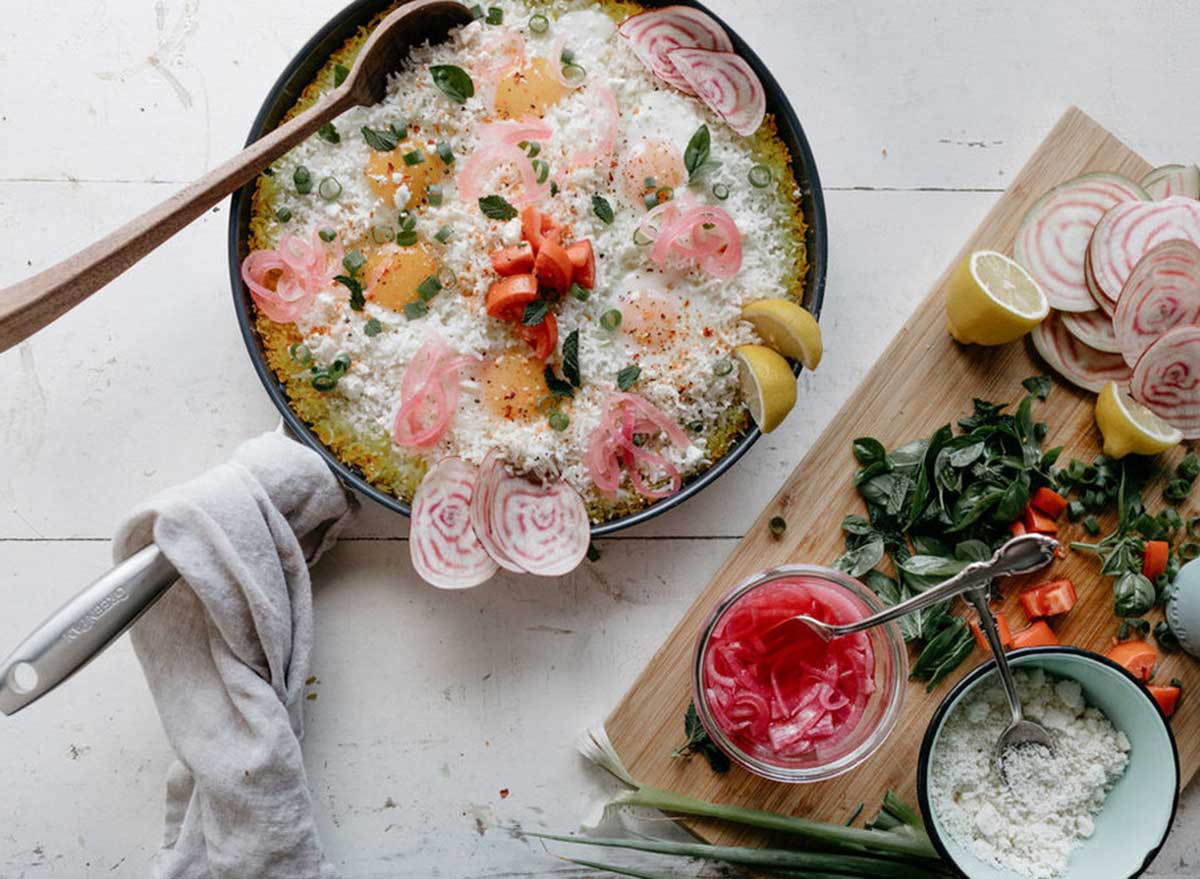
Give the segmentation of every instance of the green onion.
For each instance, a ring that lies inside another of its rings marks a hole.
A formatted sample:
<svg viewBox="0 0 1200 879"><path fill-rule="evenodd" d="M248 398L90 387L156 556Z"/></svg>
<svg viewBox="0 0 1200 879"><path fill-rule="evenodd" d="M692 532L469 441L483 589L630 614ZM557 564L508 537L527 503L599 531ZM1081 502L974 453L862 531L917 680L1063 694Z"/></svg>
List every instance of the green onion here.
<svg viewBox="0 0 1200 879"><path fill-rule="evenodd" d="M730 194L730 190L728 186L722 183L715 183L712 188L712 195L719 200L726 200Z"/></svg>
<svg viewBox="0 0 1200 879"><path fill-rule="evenodd" d="M1082 524L1085 530L1091 535L1098 535L1101 529L1098 521L1095 516L1090 515L1083 519Z"/></svg>
<svg viewBox="0 0 1200 879"><path fill-rule="evenodd" d="M402 158L406 166L414 166L425 162L425 157L423 151L419 148L403 154Z"/></svg>
<svg viewBox="0 0 1200 879"><path fill-rule="evenodd" d="M748 178L751 185L757 188L764 188L770 184L772 177L770 169L763 165L753 165L748 173Z"/></svg>
<svg viewBox="0 0 1200 879"><path fill-rule="evenodd" d="M575 57L573 50L566 48L562 48L560 56L560 62L564 65L570 65L574 63Z"/></svg>
<svg viewBox="0 0 1200 879"><path fill-rule="evenodd" d="M414 301L407 304L404 309L405 316L410 321L418 319L425 316L428 312L428 307L426 303L422 301Z"/></svg>
<svg viewBox="0 0 1200 879"><path fill-rule="evenodd" d="M1195 453L1189 452L1180 462L1176 470L1178 477L1189 482L1195 481L1200 474L1200 458Z"/></svg>
<svg viewBox="0 0 1200 879"><path fill-rule="evenodd" d="M643 197L644 204L649 209L656 207L659 203L659 195L658 191L652 191L645 194Z"/></svg>
<svg viewBox="0 0 1200 879"><path fill-rule="evenodd" d="M340 378L348 372L352 362L350 357L345 354L339 354L330 365L329 370L330 375Z"/></svg>
<svg viewBox="0 0 1200 879"><path fill-rule="evenodd" d="M444 163L449 164L453 164L455 160L455 156L449 143L445 141L439 141L435 148L437 153Z"/></svg>
<svg viewBox="0 0 1200 879"><path fill-rule="evenodd" d="M577 283L573 282L571 283L570 290L571 295L579 301L585 302L589 299L591 292Z"/></svg>
<svg viewBox="0 0 1200 879"><path fill-rule="evenodd" d="M477 20L485 18L485 13L481 5L475 4L470 7L469 11L473 18Z"/></svg>
<svg viewBox="0 0 1200 879"><path fill-rule="evenodd" d="M552 180L550 184L550 193L551 197L557 196L559 189L557 182Z"/></svg>
<svg viewBox="0 0 1200 879"><path fill-rule="evenodd" d="M503 21L503 11L501 8L492 6L488 8L486 16L486 22L491 25L500 25Z"/></svg>
<svg viewBox="0 0 1200 879"><path fill-rule="evenodd" d="M773 516L769 522L769 528L772 534L776 536L782 535L787 530L787 521L780 516Z"/></svg>
<svg viewBox="0 0 1200 879"><path fill-rule="evenodd" d="M351 276L355 276L366 265L366 259L360 251L356 250L352 250L343 257L343 265Z"/></svg>
<svg viewBox="0 0 1200 879"><path fill-rule="evenodd" d="M282 223L286 223L292 219L292 211L286 207L280 207L275 213L277 220Z"/></svg>
<svg viewBox="0 0 1200 879"><path fill-rule="evenodd" d="M1187 536L1191 538L1200 538L1200 515L1196 515L1188 518L1185 528Z"/></svg>
<svg viewBox="0 0 1200 879"><path fill-rule="evenodd" d="M418 285L417 290L418 295L422 301L427 302L434 298L442 289L442 285L435 276L430 275L426 278Z"/></svg>
<svg viewBox="0 0 1200 879"><path fill-rule="evenodd" d="M1174 503L1179 503L1186 500L1191 490L1191 483L1185 479L1176 479L1169 482L1163 489L1163 497L1168 501Z"/></svg>
<svg viewBox="0 0 1200 879"><path fill-rule="evenodd" d="M417 221L416 214L410 211L404 210L398 216L399 227L401 231L411 231L415 229Z"/></svg>
<svg viewBox="0 0 1200 879"><path fill-rule="evenodd" d="M673 187L661 187L655 191L660 203L667 201L673 198L674 192ZM712 224L707 224L711 228Z"/></svg>
<svg viewBox="0 0 1200 879"><path fill-rule="evenodd" d="M324 199L328 201L332 201L338 198L342 192L342 186L336 177L328 176L322 179L318 187L318 194Z"/></svg>
<svg viewBox="0 0 1200 879"><path fill-rule="evenodd" d="M453 288L457 283L457 277L453 270L448 266L444 266L437 272L437 281L441 284L442 288L447 289Z"/></svg>
<svg viewBox="0 0 1200 879"><path fill-rule="evenodd" d="M441 206L443 203L443 190L440 185L434 184L427 187L426 194L427 203L431 206Z"/></svg>
<svg viewBox="0 0 1200 879"><path fill-rule="evenodd" d="M546 161L539 159L534 159L532 165L537 175L536 182L539 184L544 183L549 176L550 168Z"/></svg>
<svg viewBox="0 0 1200 879"><path fill-rule="evenodd" d="M392 133L398 141L405 140L408 136L408 124L403 122L401 123L391 123L389 127Z"/></svg>
<svg viewBox="0 0 1200 879"><path fill-rule="evenodd" d="M656 178L650 176L646 176L643 181L644 189L656 189Z"/></svg>
<svg viewBox="0 0 1200 879"><path fill-rule="evenodd" d="M563 78L567 81L568 84L573 86L581 83L586 79L587 73L585 68L580 65L574 64L565 64L562 69Z"/></svg>
<svg viewBox="0 0 1200 879"><path fill-rule="evenodd" d="M434 235L436 240L443 244L447 243L453 234L453 229L448 225L442 225Z"/></svg>
<svg viewBox="0 0 1200 879"><path fill-rule="evenodd" d="M541 150L540 142L522 142L526 145L521 148L527 151L527 155L532 159L539 155Z"/></svg>
<svg viewBox="0 0 1200 879"><path fill-rule="evenodd" d="M371 232L373 240L379 244L384 244L389 242L393 239L394 233L390 227L379 225L372 226Z"/></svg>
<svg viewBox="0 0 1200 879"><path fill-rule="evenodd" d="M383 330L383 326L377 318L372 317L364 324L364 331L367 336L372 337L379 334Z"/></svg>
<svg viewBox="0 0 1200 879"><path fill-rule="evenodd" d="M553 429L560 432L566 430L570 422L569 417L561 411L554 411L549 416L549 426Z"/></svg>
<svg viewBox="0 0 1200 879"><path fill-rule="evenodd" d="M337 235L336 231L330 227L324 227L319 230L318 235L323 242L330 243L336 239Z"/></svg>
<svg viewBox="0 0 1200 879"><path fill-rule="evenodd" d="M1200 544L1188 541L1181 545L1179 549L1180 558L1186 561L1190 561L1200 556Z"/></svg>
<svg viewBox="0 0 1200 879"><path fill-rule="evenodd" d="M308 346L301 342L298 342L288 347L288 353L292 360L302 366L308 366L312 360L312 354Z"/></svg>
<svg viewBox="0 0 1200 879"><path fill-rule="evenodd" d="M695 433L699 433L703 431L705 426L704 422L700 420L693 420L687 425L688 429Z"/></svg>
<svg viewBox="0 0 1200 879"><path fill-rule="evenodd" d="M616 379L617 385L621 391L628 391L636 382L640 376L642 371L640 367L635 364L624 366L618 373Z"/></svg>
<svg viewBox="0 0 1200 879"><path fill-rule="evenodd" d="M318 136L330 143L335 144L340 143L340 135L333 123L329 122L321 126L318 130Z"/></svg>
<svg viewBox="0 0 1200 879"><path fill-rule="evenodd" d="M406 247L415 245L418 240L418 236L415 230L402 230L397 233L395 241L400 246Z"/></svg>
<svg viewBox="0 0 1200 879"><path fill-rule="evenodd" d="M537 405L538 410L543 414L549 414L557 410L559 403L559 398L549 394L542 397L539 401Z"/></svg>
<svg viewBox="0 0 1200 879"><path fill-rule="evenodd" d="M645 246L653 243L654 239L650 238L643 233L639 227L633 231L633 242L639 246Z"/></svg>
<svg viewBox="0 0 1200 879"><path fill-rule="evenodd" d="M298 165L293 173L293 182L299 194L307 194L311 192L312 188L311 172L303 165Z"/></svg>
<svg viewBox="0 0 1200 879"><path fill-rule="evenodd" d="M714 363L714 373L718 376L725 376L730 374L733 369L733 364L729 359L723 358Z"/></svg>
<svg viewBox="0 0 1200 879"><path fill-rule="evenodd" d="M621 325L622 319L622 314L620 310L616 309L610 309L601 315L599 321L602 327L609 331L614 331Z"/></svg>
<svg viewBox="0 0 1200 879"><path fill-rule="evenodd" d="M538 34L545 34L549 29L550 23L548 18L544 15L540 14L535 14L529 20L528 27L531 32Z"/></svg>
<svg viewBox="0 0 1200 879"><path fill-rule="evenodd" d="M335 388L337 384L337 379L325 372L320 372L313 375L310 382L312 387L317 391L326 392Z"/></svg>

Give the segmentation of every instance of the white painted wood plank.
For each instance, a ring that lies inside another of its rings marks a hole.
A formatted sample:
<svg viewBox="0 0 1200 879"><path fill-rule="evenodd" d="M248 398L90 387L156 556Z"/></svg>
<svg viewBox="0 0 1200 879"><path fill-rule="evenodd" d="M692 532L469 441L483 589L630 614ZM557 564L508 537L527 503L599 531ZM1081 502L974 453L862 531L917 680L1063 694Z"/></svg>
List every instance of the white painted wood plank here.
<svg viewBox="0 0 1200 879"><path fill-rule="evenodd" d="M0 444L13 466L0 470L0 537L107 537L121 514L149 495L223 461L238 442L278 420L248 363L232 311L224 244L226 212L210 214L96 296L21 347L0 355ZM856 385L996 196L989 193L907 193L835 192L829 194L830 239L833 245L823 323L827 352L819 372L802 376L800 404L781 428L766 437L716 485L674 511L630 533L645 535L740 535ZM114 216L160 197L164 185L0 183L0 232L19 259L0 266L0 285L50 261L63 244L84 243ZM368 501L352 533L362 536L405 535L407 521ZM873 253L871 260L850 258L855 253Z"/></svg>
<svg viewBox="0 0 1200 879"><path fill-rule="evenodd" d="M1194 160L1200 136L1200 116L1178 110L1198 103L1200 87L1194 48L1200 41L1200 18L1188 0L1092 4L1028 0L1006 3L868 0L710 0L714 10L730 21L766 61L789 94L814 146L824 180L829 186L948 187L1002 187L1068 103L1077 103L1157 163ZM102 3L74 2L23 4L22 14L0 20L0 65L12 74L0 78L0 130L5 178L188 180L240 147L259 104L285 63L342 4L339 0L299 0L286 6L229 0L147 0Z"/></svg>

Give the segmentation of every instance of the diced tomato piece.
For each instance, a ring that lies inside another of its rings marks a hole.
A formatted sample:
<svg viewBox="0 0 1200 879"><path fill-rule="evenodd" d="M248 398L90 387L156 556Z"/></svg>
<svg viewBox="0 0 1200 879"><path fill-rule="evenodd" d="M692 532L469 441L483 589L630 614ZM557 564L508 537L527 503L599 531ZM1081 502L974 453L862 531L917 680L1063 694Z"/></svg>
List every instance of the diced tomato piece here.
<svg viewBox="0 0 1200 879"><path fill-rule="evenodd" d="M1153 582L1161 575L1166 572L1169 563L1170 545L1168 541L1152 540L1146 542L1142 572L1144 576Z"/></svg>
<svg viewBox="0 0 1200 879"><path fill-rule="evenodd" d="M1054 646L1059 644L1058 639L1047 623L1043 620L1038 620L1019 632L1013 634L1012 638L1013 646L1017 649L1040 646Z"/></svg>
<svg viewBox="0 0 1200 879"><path fill-rule="evenodd" d="M1076 605L1077 593L1072 581L1065 578L1038 585L1021 593L1019 600L1027 616L1031 621L1068 612Z"/></svg>
<svg viewBox="0 0 1200 879"><path fill-rule="evenodd" d="M562 238L562 229L554 219L542 213L535 207L531 205L522 210L521 217L522 236L533 248L535 255L540 249L543 239L547 237L561 244Z"/></svg>
<svg viewBox="0 0 1200 879"><path fill-rule="evenodd" d="M1057 524L1053 519L1040 512L1031 505L1025 507L1024 518L1024 524L1027 531L1036 533L1053 534L1057 532Z"/></svg>
<svg viewBox="0 0 1200 879"><path fill-rule="evenodd" d="M1147 686L1148 690L1158 704L1165 717L1171 717L1175 711L1179 699L1181 694L1181 689L1177 686Z"/></svg>
<svg viewBox="0 0 1200 879"><path fill-rule="evenodd" d="M1125 668L1142 681L1147 682L1151 679L1158 659L1156 648L1148 642L1140 640L1129 640L1117 644L1104 653L1107 657Z"/></svg>
<svg viewBox="0 0 1200 879"><path fill-rule="evenodd" d="M1005 617L1001 614L995 614L998 632L1003 647L1008 650L1013 646L1012 633ZM971 619L969 623L978 645L985 651L991 650L989 644L980 624L977 620Z"/></svg>
<svg viewBox="0 0 1200 879"><path fill-rule="evenodd" d="M527 242L523 241L516 245L499 249L492 252L489 256L495 271L502 276L508 276L533 273L535 258L532 246Z"/></svg>
<svg viewBox="0 0 1200 879"><path fill-rule="evenodd" d="M519 319L526 305L538 298L538 282L533 274L520 274L502 278L492 283L486 296L485 303L486 313L490 316L505 320Z"/></svg>
<svg viewBox="0 0 1200 879"><path fill-rule="evenodd" d="M542 322L534 326L526 326L518 321L517 330L523 339L530 344L533 349L534 356L542 360L548 359L556 350L558 338L557 322L553 312L547 312Z"/></svg>
<svg viewBox="0 0 1200 879"><path fill-rule="evenodd" d="M1020 536L1025 535L1027 531L1023 521L1018 519L1010 524L1010 530L1013 536Z"/></svg>
<svg viewBox="0 0 1200 879"><path fill-rule="evenodd" d="M572 281L589 290L594 289L596 266L592 245L590 239L584 239L573 243L565 249L572 265Z"/></svg>
<svg viewBox="0 0 1200 879"><path fill-rule="evenodd" d="M534 273L539 283L555 291L564 292L569 288L572 277L572 267L570 259L565 249L550 237L543 237L535 261Z"/></svg>
<svg viewBox="0 0 1200 879"><path fill-rule="evenodd" d="M1064 497L1048 487L1041 487L1035 493L1030 502L1031 506L1053 519L1057 519L1067 507L1068 503Z"/></svg>

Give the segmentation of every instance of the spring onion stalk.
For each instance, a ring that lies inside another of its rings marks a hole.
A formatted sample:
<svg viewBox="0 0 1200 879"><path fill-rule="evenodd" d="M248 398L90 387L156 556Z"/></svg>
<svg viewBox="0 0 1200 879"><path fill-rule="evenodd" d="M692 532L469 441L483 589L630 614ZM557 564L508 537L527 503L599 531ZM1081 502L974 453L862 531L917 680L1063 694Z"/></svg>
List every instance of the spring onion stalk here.
<svg viewBox="0 0 1200 879"><path fill-rule="evenodd" d="M589 869L606 871L618 875L633 877L637 879L676 879L676 877L665 874L645 872L645 871L584 860L563 858L566 861ZM776 873L775 875L796 876L806 877L806 879L846 879L846 873L834 873L806 871L801 873L795 872Z"/></svg>

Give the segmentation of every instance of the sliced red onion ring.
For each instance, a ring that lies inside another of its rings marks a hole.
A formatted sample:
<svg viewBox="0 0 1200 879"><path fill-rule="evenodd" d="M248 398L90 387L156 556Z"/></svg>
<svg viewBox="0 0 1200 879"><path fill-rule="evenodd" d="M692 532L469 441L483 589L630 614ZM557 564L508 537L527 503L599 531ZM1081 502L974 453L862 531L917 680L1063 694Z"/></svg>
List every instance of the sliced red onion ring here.
<svg viewBox="0 0 1200 879"><path fill-rule="evenodd" d="M620 115L615 95L609 87L599 82L590 83L585 92L593 101L596 114L591 120L595 133L596 141L593 146L576 152L571 157L570 164L572 168L592 166L601 161L610 161L618 132Z"/></svg>
<svg viewBox="0 0 1200 879"><path fill-rule="evenodd" d="M504 120L486 124L479 128L480 141L487 143L498 143L515 146L521 142L545 141L553 135L553 129L542 120L534 116L526 116L519 120Z"/></svg>
<svg viewBox="0 0 1200 879"><path fill-rule="evenodd" d="M501 165L511 164L520 175L520 192L508 198L517 207L534 203L548 196L551 183L538 184L536 173L528 156L514 145L505 143L492 143L481 147L468 158L458 175L457 182L460 199L472 207L484 193L483 188L489 174Z"/></svg>
<svg viewBox="0 0 1200 879"><path fill-rule="evenodd" d="M680 48L669 52L669 60L701 99L737 133L746 136L757 130L766 116L766 93L759 78L745 60L731 51L714 51L698 48Z"/></svg>
<svg viewBox="0 0 1200 879"><path fill-rule="evenodd" d="M511 71L522 66L526 60L525 41L520 32L513 29L504 29L500 34L480 47L480 59L471 66L472 73L487 81L495 81Z"/></svg>
<svg viewBox="0 0 1200 879"><path fill-rule="evenodd" d="M446 589L461 589L477 586L494 575L498 567L477 538L471 524L470 505L476 482L477 472L474 466L458 457L442 458L425 476L413 497L409 546L414 569L427 582L436 587Z"/></svg>

